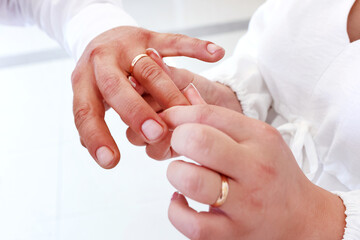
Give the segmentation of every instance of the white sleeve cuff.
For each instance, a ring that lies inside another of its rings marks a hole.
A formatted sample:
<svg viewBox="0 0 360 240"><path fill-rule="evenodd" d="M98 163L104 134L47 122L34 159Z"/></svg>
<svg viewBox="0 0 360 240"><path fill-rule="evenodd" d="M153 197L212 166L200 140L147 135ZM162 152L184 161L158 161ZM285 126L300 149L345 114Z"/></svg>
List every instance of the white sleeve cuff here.
<svg viewBox="0 0 360 240"><path fill-rule="evenodd" d="M76 61L80 58L86 47L94 38L104 32L119 26L138 26L134 19L130 16L121 8L112 4L108 3L96 3L88 6L83 9L76 15L66 24L64 33L65 40L64 47Z"/></svg>
<svg viewBox="0 0 360 240"><path fill-rule="evenodd" d="M343 240L359 240L360 238L360 190L356 191L344 192L333 192L333 193L341 198L346 208L345 214L346 216L346 225L345 232L343 238Z"/></svg>
<svg viewBox="0 0 360 240"><path fill-rule="evenodd" d="M264 121L266 120L269 108L272 102L272 99L269 93L266 85L262 78L261 74L258 69L257 64L254 57L244 55L239 57L234 56L218 66L203 73L203 75L210 80L221 83L231 88L236 94L239 100L245 115L249 117Z"/></svg>

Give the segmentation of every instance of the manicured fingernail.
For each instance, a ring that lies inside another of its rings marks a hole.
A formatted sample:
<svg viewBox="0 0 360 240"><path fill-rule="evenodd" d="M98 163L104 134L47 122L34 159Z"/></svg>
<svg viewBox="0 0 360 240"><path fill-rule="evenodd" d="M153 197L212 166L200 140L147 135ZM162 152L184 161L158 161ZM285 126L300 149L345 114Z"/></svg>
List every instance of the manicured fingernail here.
<svg viewBox="0 0 360 240"><path fill-rule="evenodd" d="M100 165L103 167L106 167L110 165L114 158L114 154L113 153L108 147L104 146L99 148L98 148L96 152L96 157L99 164Z"/></svg>
<svg viewBox="0 0 360 240"><path fill-rule="evenodd" d="M131 85L132 85L135 89L137 85L136 82L135 78L133 76L129 76L129 78L128 78Z"/></svg>
<svg viewBox="0 0 360 240"><path fill-rule="evenodd" d="M142 124L142 131L144 135L148 140L153 141L157 139L163 134L164 130L160 124L154 120L150 119L149 119Z"/></svg>
<svg viewBox="0 0 360 240"><path fill-rule="evenodd" d="M171 75L171 71L170 69L164 61L160 54L154 49L153 48L149 48L147 49L146 50L146 54L150 57L166 72L169 76Z"/></svg>
<svg viewBox="0 0 360 240"><path fill-rule="evenodd" d="M205 100L202 98L199 92L193 83L190 83L182 92L183 94L188 100L192 105L206 104Z"/></svg>
<svg viewBox="0 0 360 240"><path fill-rule="evenodd" d="M212 55L213 54L217 51L222 49L221 47L216 45L212 43L208 44L207 47L208 53L209 51Z"/></svg>
<svg viewBox="0 0 360 240"><path fill-rule="evenodd" d="M178 199L180 197L180 193L178 192L174 192L172 196L171 201Z"/></svg>
<svg viewBox="0 0 360 240"><path fill-rule="evenodd" d="M150 51L157 55L159 57L157 58L162 58L156 49L152 48L149 48L145 50L147 51L145 52Z"/></svg>

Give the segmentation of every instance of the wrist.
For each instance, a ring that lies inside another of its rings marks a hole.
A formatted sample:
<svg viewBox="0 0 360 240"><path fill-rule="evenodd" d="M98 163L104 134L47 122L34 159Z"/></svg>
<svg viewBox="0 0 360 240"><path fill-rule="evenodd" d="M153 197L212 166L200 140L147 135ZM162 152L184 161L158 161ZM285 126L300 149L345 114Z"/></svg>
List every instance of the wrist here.
<svg viewBox="0 0 360 240"><path fill-rule="evenodd" d="M302 207L297 210L301 212L298 225L297 239L308 239L331 240L343 240L344 230L346 225L345 218L345 207L341 199L337 196L311 183L313 191L308 191L309 198L304 200Z"/></svg>

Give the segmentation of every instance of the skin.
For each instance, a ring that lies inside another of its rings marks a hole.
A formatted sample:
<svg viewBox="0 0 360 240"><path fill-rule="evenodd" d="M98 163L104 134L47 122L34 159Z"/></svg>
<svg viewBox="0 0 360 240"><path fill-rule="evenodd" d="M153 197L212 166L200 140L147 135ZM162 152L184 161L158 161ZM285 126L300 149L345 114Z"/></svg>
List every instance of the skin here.
<svg viewBox="0 0 360 240"><path fill-rule="evenodd" d="M197 92L202 96L204 100L198 100L214 105L222 106L233 110L242 113L241 105L234 92L228 87L218 83L209 81L209 80L199 75L193 73L184 69L179 69L167 66L154 50L148 50L147 53L170 77L181 92L186 95L186 91L184 92L185 88L189 87L191 83L195 87ZM137 146L146 146L146 153L152 158L158 160L164 160L178 156L178 154L172 149L170 144L171 132L169 132L166 138L159 142L150 144L145 142L142 137L129 127L127 133L127 139L133 144ZM139 93L142 94L146 102L153 108L155 112L162 112L164 109L150 94L144 93L144 89L136 87ZM191 98L187 98L192 105ZM195 97L195 103L197 101Z"/></svg>
<svg viewBox="0 0 360 240"><path fill-rule="evenodd" d="M121 118L137 135L141 136L143 142L154 144L166 139L168 134L167 126L151 107L133 87L128 79L131 63L135 56L145 52L150 47L157 49L162 56L186 56L209 62L216 62L224 56L224 50L210 42L197 39L177 34L165 34L153 32L140 28L124 26L110 30L98 36L87 46L72 75L72 84L74 95L73 108L75 123L79 133L81 142L88 150L92 157L104 168L113 168L120 161L120 152L104 120L105 110L109 107L113 108ZM134 77L156 101L161 107L166 108L178 105L185 105L190 104L171 79L158 64L148 56L138 61L132 73ZM149 122L157 127L149 132Z"/></svg>
<svg viewBox="0 0 360 240"><path fill-rule="evenodd" d="M263 122L248 118L242 114L222 107L203 104L195 106L184 106L174 107L164 111L160 115L170 128L174 129L171 139L171 145L176 152L195 161L200 165L179 161L174 161L169 165L167 175L171 184L183 194L175 193L169 207L169 219L176 228L187 237L194 240L207 239L242 239L246 240L265 239L283 240L294 239L341 240L344 233L345 223L344 206L340 198L310 182L302 172L288 147L277 130ZM220 173L228 177L229 181L229 194L225 203L219 208L210 208L208 212L197 212L189 207L185 196L201 203L212 205L220 195L221 183Z"/></svg>
<svg viewBox="0 0 360 240"><path fill-rule="evenodd" d="M349 37L350 42L353 42L360 39L360 30L359 32L360 26L360 5L359 1L355 1L355 2L349 14L348 20L348 24L347 29Z"/></svg>

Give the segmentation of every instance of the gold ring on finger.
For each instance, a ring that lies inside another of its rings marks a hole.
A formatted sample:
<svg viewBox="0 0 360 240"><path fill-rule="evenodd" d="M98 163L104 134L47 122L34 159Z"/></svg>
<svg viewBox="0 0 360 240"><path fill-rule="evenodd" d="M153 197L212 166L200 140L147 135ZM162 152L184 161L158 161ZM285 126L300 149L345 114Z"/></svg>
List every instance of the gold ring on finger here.
<svg viewBox="0 0 360 240"><path fill-rule="evenodd" d="M140 54L136 56L132 61L130 68L130 73L132 76L134 68L137 62L141 59L145 57L149 57L148 56L147 54Z"/></svg>
<svg viewBox="0 0 360 240"><path fill-rule="evenodd" d="M221 175L221 192L218 198L215 203L211 205L212 207L217 208L223 205L225 202L227 198L229 191L229 182L227 177L223 175Z"/></svg>

